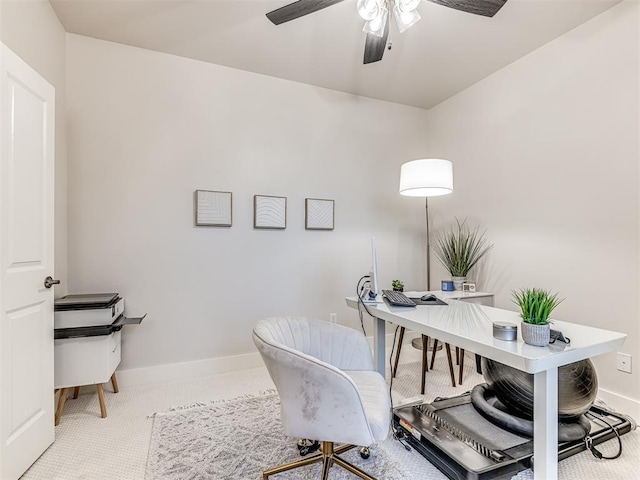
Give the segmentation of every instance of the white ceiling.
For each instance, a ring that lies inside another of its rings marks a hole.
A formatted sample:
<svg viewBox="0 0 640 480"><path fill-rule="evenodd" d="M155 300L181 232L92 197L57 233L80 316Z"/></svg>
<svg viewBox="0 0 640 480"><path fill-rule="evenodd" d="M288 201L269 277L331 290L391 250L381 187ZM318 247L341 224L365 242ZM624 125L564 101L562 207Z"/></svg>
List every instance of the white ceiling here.
<svg viewBox="0 0 640 480"><path fill-rule="evenodd" d="M430 108L501 68L616 4L621 0L509 0L493 18L472 15L425 1L418 7L423 19L401 35L392 22L389 38L393 49L385 51L383 61L367 65L362 64L365 35L361 30L363 23L356 11L356 0L349 0L279 26L274 25L265 17L265 13L292 2L292 0L50 0L65 29L69 32L200 60L276 77L388 101L425 108Z"/></svg>

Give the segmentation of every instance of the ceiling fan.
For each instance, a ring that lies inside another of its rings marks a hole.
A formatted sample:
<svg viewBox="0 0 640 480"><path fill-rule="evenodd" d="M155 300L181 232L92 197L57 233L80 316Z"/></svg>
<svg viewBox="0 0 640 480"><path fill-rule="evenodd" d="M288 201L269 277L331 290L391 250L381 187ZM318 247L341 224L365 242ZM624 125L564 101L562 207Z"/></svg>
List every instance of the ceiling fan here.
<svg viewBox="0 0 640 480"><path fill-rule="evenodd" d="M364 64L376 62L382 59L387 42L389 30L389 14L391 10L401 33L419 20L420 16L416 9L422 0L358 0L357 5L358 14L366 21L364 30L367 34L364 53ZM345 0L298 0L266 14L267 18L276 25L290 21L315 12L341 2ZM493 17L508 0L427 0L434 3L477 15Z"/></svg>

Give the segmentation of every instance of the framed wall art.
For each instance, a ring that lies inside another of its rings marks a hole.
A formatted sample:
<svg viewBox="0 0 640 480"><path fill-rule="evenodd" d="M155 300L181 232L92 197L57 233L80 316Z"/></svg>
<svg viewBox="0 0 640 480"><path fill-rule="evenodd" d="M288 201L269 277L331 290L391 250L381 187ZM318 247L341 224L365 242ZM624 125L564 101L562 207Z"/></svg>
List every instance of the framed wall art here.
<svg viewBox="0 0 640 480"><path fill-rule="evenodd" d="M195 190L195 226L207 226L232 227L232 193L228 192L199 190Z"/></svg>
<svg viewBox="0 0 640 480"><path fill-rule="evenodd" d="M335 204L334 200L307 198L305 200L305 229L310 230L334 230L334 216Z"/></svg>
<svg viewBox="0 0 640 480"><path fill-rule="evenodd" d="M254 228L267 229L286 229L286 214L287 198L285 197L260 195L254 195Z"/></svg>

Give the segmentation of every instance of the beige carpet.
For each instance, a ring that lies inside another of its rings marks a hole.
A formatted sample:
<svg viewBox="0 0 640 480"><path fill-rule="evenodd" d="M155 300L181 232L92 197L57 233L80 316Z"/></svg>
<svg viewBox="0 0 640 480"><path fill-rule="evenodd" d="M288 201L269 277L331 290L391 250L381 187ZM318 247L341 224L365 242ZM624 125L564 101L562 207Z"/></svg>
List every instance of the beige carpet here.
<svg viewBox="0 0 640 480"><path fill-rule="evenodd" d="M24 475L22 480L144 480L147 457L153 421L147 416L154 412L168 411L172 407L235 397L255 393L274 387L264 367L253 369L212 376L171 381L150 385L132 386L120 385L120 394L106 393L108 417L101 419L95 389L83 389L79 398L68 400L60 425L56 429L56 441ZM613 461L598 460L586 451L559 463L560 480L635 480L638 476L638 460L640 456L640 432L636 431L623 436L624 452L620 459ZM467 358L463 385L452 389L444 355L440 351L435 364L435 370L427 374L427 393L424 397L426 401L432 401L435 396L449 396L462 393L483 380L474 373L472 357ZM403 349L398 376L394 382L394 399L411 398L419 394L420 352L407 345ZM408 452L395 441L394 458L422 479L447 479L416 452ZM613 453L614 442L609 441L601 447L604 453Z"/></svg>
<svg viewBox="0 0 640 480"><path fill-rule="evenodd" d="M276 396L266 397L262 396L171 411L156 417L152 436L146 480L184 480L188 479L217 480L259 480L261 467L278 465L300 458L293 441L284 436L279 418L279 404ZM354 451L348 459L378 478L389 480L438 480L447 478L415 451L408 452L391 435L386 441L374 446L371 460L363 461ZM616 472L618 479L635 478L635 456L640 450L638 431L623 436L625 460L598 460L586 451L559 463L559 477L573 479L601 479L604 472ZM435 396L448 397L458 395L483 382L483 378L475 372L475 365L471 357L466 358L462 386L452 386L444 352L438 352L434 370L427 373L428 392L421 398L431 402ZM404 361L393 383L394 402L399 403L418 398L421 362L409 361L415 357L415 352L403 352ZM314 466L275 476L273 480L311 480L319 477L320 469ZM618 446L614 440L597 447L606 455L612 455ZM331 480L346 480L354 477L339 468L331 472ZM525 470L513 478L517 480L528 480L533 478L532 470Z"/></svg>

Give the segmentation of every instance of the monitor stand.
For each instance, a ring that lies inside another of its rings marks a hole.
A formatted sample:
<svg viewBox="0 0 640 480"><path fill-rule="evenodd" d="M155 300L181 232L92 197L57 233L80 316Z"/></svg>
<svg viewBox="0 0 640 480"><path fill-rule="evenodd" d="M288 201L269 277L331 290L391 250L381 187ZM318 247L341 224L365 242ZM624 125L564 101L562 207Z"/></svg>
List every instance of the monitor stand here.
<svg viewBox="0 0 640 480"><path fill-rule="evenodd" d="M371 298L370 293L370 289L366 289L363 293L360 298L363 303L368 305L370 304L374 305L377 304L383 304L384 302L381 294L377 294L375 297Z"/></svg>

